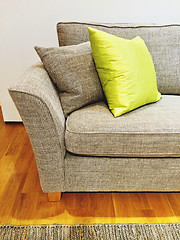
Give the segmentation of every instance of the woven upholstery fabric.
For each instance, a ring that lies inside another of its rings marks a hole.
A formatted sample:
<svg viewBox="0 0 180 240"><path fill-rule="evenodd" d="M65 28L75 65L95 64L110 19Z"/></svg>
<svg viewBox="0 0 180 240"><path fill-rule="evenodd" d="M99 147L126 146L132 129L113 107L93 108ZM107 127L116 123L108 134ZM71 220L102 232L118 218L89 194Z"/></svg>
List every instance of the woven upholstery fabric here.
<svg viewBox="0 0 180 240"><path fill-rule="evenodd" d="M14 83L9 89L10 94L13 99L25 125L27 131L32 144L38 168L41 186L44 192L59 192L64 191L64 156L66 152L64 144L64 131L65 121L58 95L53 85L50 80L48 75L41 63L28 69L17 82Z"/></svg>
<svg viewBox="0 0 180 240"><path fill-rule="evenodd" d="M180 96L164 95L162 99L158 102L147 105L125 114L115 119L104 102L102 102L90 105L76 111L69 116L66 123L65 141L67 150L75 154L97 156L114 156L137 157L180 157Z"/></svg>
<svg viewBox="0 0 180 240"><path fill-rule="evenodd" d="M87 26L93 27L95 28L123 38L131 39L139 35L145 42L148 48L153 60L156 72L157 78L157 82L159 91L163 94L180 94L180 34L180 25L166 25L162 26L152 25L122 24L118 24L114 25L110 24L105 25L105 24L76 23L62 23L57 23L57 27L59 42L60 46L65 46L74 44L78 44L84 42L88 40L88 33Z"/></svg>
<svg viewBox="0 0 180 240"><path fill-rule="evenodd" d="M179 179L180 173L180 158L128 158L102 157L80 156L74 155L67 153L65 161L65 185L66 191L135 191L180 191Z"/></svg>
<svg viewBox="0 0 180 240"><path fill-rule="evenodd" d="M35 47L36 50L53 81L57 86L59 90L59 94L63 110L65 115L66 115L79 108L87 104L103 100L104 98L99 78L98 77L93 60L90 44L90 42L86 42L78 45L64 47L58 48L45 48Z"/></svg>

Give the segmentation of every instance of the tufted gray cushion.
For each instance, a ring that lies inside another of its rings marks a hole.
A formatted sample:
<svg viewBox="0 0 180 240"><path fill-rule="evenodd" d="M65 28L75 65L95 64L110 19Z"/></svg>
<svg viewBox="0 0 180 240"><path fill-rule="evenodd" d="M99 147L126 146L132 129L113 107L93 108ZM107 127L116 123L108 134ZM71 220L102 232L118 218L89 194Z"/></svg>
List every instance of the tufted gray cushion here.
<svg viewBox="0 0 180 240"><path fill-rule="evenodd" d="M60 46L65 46L73 44L78 44L86 41L89 39L88 34L87 26L91 26L95 28L123 38L131 39L139 35L145 42L149 50L153 60L156 72L158 89L162 94L180 94L180 25L164 25L160 26L156 25L138 24L102 24L80 23L65 23L61 22L57 24L58 37Z"/></svg>
<svg viewBox="0 0 180 240"><path fill-rule="evenodd" d="M60 98L63 110L65 115L67 115L72 112L87 104L92 103L103 100L104 98L100 82L94 65L90 44L91 43L87 42L82 44L58 48L49 48L35 47L36 50L43 63L53 82L57 85Z"/></svg>

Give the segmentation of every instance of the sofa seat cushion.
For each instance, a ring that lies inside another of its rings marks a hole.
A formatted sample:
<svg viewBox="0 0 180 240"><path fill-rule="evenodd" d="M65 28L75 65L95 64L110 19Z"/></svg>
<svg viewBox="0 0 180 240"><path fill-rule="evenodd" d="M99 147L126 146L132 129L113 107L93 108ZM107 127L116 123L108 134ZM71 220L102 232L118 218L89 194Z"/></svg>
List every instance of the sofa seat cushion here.
<svg viewBox="0 0 180 240"><path fill-rule="evenodd" d="M159 102L150 104L142 107L116 118L113 117L106 104L103 102L96 103L82 108L72 113L68 118L66 123L65 142L67 150L75 154L94 156L113 156L136 157L180 157L180 96L170 95L163 95L162 99Z"/></svg>

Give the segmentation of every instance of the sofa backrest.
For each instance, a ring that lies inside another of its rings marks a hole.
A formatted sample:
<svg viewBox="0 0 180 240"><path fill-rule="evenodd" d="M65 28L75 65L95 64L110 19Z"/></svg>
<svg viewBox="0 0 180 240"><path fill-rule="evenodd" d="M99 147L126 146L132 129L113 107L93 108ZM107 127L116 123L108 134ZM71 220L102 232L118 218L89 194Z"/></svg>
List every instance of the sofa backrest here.
<svg viewBox="0 0 180 240"><path fill-rule="evenodd" d="M69 45L78 44L89 40L87 25L95 28L115 35L123 38L130 39L139 36L144 40L151 54L154 64L156 72L157 78L157 82L159 91L163 94L180 94L180 25L161 25L161 26L153 24L154 25L122 24L94 24L90 23L70 22L61 22L57 24L58 39L60 46L65 46Z"/></svg>

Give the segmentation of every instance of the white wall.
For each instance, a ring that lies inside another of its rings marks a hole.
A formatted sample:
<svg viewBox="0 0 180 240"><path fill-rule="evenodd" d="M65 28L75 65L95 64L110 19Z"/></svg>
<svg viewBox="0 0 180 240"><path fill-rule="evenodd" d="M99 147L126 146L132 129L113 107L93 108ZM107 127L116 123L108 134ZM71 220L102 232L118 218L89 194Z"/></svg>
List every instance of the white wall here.
<svg viewBox="0 0 180 240"><path fill-rule="evenodd" d="M102 22L110 22L114 23L121 22L150 23L159 23L163 24L170 23L180 23L180 0L95 0L51 0L0 0L0 101L3 111L4 121L18 121L20 118L11 100L7 91L7 87L29 66L35 63L39 60L33 48L34 45L47 46L58 46L56 31L56 23L59 21L79 21Z"/></svg>

